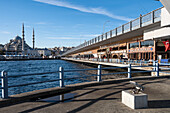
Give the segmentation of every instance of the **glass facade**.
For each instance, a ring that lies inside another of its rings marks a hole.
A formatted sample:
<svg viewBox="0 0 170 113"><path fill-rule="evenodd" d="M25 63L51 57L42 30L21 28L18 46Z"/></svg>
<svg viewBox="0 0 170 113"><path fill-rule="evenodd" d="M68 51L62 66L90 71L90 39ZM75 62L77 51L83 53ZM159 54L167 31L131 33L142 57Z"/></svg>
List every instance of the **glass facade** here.
<svg viewBox="0 0 170 113"><path fill-rule="evenodd" d="M143 47L154 46L154 41L152 40L147 40L149 41L145 41L141 42L141 47Z"/></svg>
<svg viewBox="0 0 170 113"><path fill-rule="evenodd" d="M139 42L134 42L136 43L130 43L130 48L134 48L139 47Z"/></svg>

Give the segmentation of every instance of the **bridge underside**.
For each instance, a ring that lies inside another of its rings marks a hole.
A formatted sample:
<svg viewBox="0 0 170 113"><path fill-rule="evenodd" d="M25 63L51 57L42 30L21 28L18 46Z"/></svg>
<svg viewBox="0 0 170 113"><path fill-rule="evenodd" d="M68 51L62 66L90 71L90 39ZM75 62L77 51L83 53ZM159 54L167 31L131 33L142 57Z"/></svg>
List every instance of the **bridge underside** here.
<svg viewBox="0 0 170 113"><path fill-rule="evenodd" d="M165 7L168 11L170 14L170 1L168 0L160 0L160 1Z"/></svg>

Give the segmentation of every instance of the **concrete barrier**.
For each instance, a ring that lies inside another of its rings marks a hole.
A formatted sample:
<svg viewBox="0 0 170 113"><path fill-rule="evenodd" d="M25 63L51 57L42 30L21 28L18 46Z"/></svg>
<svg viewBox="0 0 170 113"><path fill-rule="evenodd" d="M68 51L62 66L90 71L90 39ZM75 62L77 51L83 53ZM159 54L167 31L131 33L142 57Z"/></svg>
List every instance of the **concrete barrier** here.
<svg viewBox="0 0 170 113"><path fill-rule="evenodd" d="M131 108L134 109L147 108L148 106L148 98L147 94L141 93L137 94L134 94L130 91L132 90L124 90L126 91L122 91L122 103Z"/></svg>

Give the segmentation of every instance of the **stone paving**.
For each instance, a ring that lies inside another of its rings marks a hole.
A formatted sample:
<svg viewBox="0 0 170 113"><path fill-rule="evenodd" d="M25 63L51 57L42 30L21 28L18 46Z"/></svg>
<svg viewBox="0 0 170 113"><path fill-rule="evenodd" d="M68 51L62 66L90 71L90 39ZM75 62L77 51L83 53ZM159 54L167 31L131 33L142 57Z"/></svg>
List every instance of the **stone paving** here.
<svg viewBox="0 0 170 113"><path fill-rule="evenodd" d="M130 89L131 85L127 82L123 82L114 84L95 86L87 87L80 90L77 90L69 93L76 93L75 97L71 100L66 102L46 102L30 101L21 103L0 108L0 113L170 113L170 79L164 78L161 79L149 80L135 80L140 84L144 84L142 85L146 88L145 89L144 93L148 94L148 103L149 107L144 109L139 109L133 110L121 103L121 91L123 90Z"/></svg>

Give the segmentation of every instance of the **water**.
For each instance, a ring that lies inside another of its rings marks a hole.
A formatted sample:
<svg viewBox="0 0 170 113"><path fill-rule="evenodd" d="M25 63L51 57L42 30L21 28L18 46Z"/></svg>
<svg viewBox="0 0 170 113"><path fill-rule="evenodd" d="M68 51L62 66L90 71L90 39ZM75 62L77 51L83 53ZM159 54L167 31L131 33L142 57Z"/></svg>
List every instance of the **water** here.
<svg viewBox="0 0 170 113"><path fill-rule="evenodd" d="M33 73L38 73L49 72L58 71L60 66L62 66L65 70L70 69L79 69L90 68L92 67L81 65L83 64L74 63L66 61L60 60L30 60L26 61L0 61L0 71L4 70L7 71L9 76L15 75L19 75ZM55 74L36 75L28 76L23 76L8 78L8 84L9 86L14 85L24 84L29 83L49 80L58 79L59 77L58 73L53 73ZM9 95L12 95L30 91L42 89L54 87L58 87L59 86L59 82L57 81L53 82L50 82L32 85L27 86L23 86L19 87L9 88ZM87 71L85 72L69 72L65 73L65 77L74 77L85 76L91 74ZM79 83L88 81L92 81L89 79L83 78L85 79L79 79L65 80L65 85Z"/></svg>
<svg viewBox="0 0 170 113"><path fill-rule="evenodd" d="M68 93L64 94L55 96L42 99L36 100L39 102L53 102L51 103L56 102L54 103L59 102L68 102L73 101L71 100L75 98L74 97L78 94L76 93Z"/></svg>

